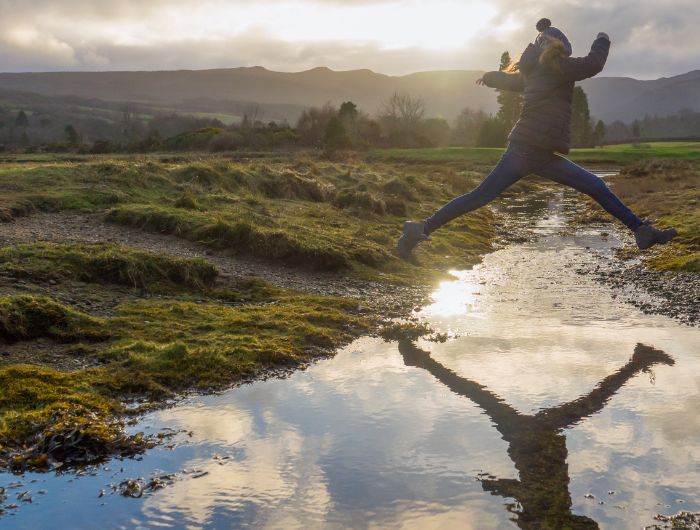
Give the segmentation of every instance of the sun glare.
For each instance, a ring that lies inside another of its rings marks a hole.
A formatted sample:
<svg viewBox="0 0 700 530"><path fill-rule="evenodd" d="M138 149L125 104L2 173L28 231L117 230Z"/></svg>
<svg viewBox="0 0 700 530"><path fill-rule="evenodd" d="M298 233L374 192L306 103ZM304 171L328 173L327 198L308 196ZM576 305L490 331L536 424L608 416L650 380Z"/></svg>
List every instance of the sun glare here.
<svg viewBox="0 0 700 530"><path fill-rule="evenodd" d="M479 306L479 285L475 283L473 277L475 272L471 271L450 271L450 273L458 278L457 282L452 281L442 283L437 291L433 292L434 303L427 307L421 312L421 316L430 315L434 315L447 316L471 312Z"/></svg>
<svg viewBox="0 0 700 530"><path fill-rule="evenodd" d="M197 38L224 39L243 34L263 34L269 38L285 41L323 41L372 42L384 49L408 47L435 48L456 48L464 45L488 25L497 12L496 8L483 1L459 2L451 0L440 0L433 2L398 1L375 5L340 7L336 4L328 6L320 3L294 2L271 4L265 2L243 6L234 4L229 6L219 5L215 11L210 4L205 3L187 13L186 20L175 21L178 15L174 12L167 25L172 29L174 24L183 28L169 34Z"/></svg>
<svg viewBox="0 0 700 530"><path fill-rule="evenodd" d="M369 41L379 42L388 48L417 46L427 48L451 48L458 47L470 40L479 29L480 22L485 25L497 12L495 8L485 3L477 2L457 2L448 0L432 2L398 2L369 6L358 6L341 8L315 7L297 11L305 18L278 28L279 36L285 40L324 40Z"/></svg>

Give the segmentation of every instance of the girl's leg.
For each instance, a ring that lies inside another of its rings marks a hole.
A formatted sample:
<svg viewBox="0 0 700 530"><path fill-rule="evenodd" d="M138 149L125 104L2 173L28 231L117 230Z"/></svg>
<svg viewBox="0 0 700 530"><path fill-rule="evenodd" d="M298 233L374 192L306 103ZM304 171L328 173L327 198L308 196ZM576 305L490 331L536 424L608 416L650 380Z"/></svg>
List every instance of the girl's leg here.
<svg viewBox="0 0 700 530"><path fill-rule="evenodd" d="M507 188L532 172L536 165L531 153L521 153L518 149L523 147L510 144L501 159L488 176L482 181L480 185L469 193L454 199L444 206L423 223L425 234L430 234L453 219L484 206L496 198Z"/></svg>
<svg viewBox="0 0 700 530"><path fill-rule="evenodd" d="M573 188L580 192L588 195L598 202L604 210L619 220L633 232L637 230L644 222L636 215L611 191L603 180L559 155L552 155L549 162L535 172L542 177Z"/></svg>

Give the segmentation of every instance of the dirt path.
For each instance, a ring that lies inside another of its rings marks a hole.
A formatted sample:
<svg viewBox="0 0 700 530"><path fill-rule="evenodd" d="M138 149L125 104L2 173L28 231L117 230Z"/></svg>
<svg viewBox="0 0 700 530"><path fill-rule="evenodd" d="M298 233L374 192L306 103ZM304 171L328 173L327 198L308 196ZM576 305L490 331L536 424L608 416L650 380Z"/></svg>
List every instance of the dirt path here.
<svg viewBox="0 0 700 530"><path fill-rule="evenodd" d="M205 250L201 246L172 235L145 232L134 228L121 226L104 222L102 213L83 215L67 212L43 213L17 219L14 223L0 223L0 247L42 241L57 243L82 243L115 242L137 249L165 253L184 258L203 257L214 264L220 272L218 281L221 287L244 276L258 276L276 286L330 296L341 296L360 300L379 309L388 316L399 316L407 314L415 306L424 304L431 291L430 287L422 286L408 287L354 279L338 274L306 271L302 269L281 267L262 261L231 256L228 252Z"/></svg>

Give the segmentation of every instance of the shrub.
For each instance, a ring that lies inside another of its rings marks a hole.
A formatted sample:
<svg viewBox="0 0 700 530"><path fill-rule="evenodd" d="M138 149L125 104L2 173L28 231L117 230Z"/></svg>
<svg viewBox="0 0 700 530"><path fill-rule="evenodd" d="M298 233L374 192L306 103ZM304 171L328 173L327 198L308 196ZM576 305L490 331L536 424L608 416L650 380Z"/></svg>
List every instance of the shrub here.
<svg viewBox="0 0 700 530"><path fill-rule="evenodd" d="M44 148L45 152L52 153L65 153L69 152L68 146L64 143L59 143L53 142Z"/></svg>
<svg viewBox="0 0 700 530"><path fill-rule="evenodd" d="M160 140L152 136L143 140L132 142L126 145L124 151L128 153L146 153L152 151L163 143Z"/></svg>
<svg viewBox="0 0 700 530"><path fill-rule="evenodd" d="M234 151L241 147L245 147L246 143L245 139L241 134L234 132L222 132L224 133L218 134L211 139L209 143L209 150L212 152Z"/></svg>
<svg viewBox="0 0 700 530"><path fill-rule="evenodd" d="M208 150L210 142L216 136L224 132L223 128L207 127L188 133L182 133L173 137L166 139L159 148L159 150L166 151L203 151Z"/></svg>
<svg viewBox="0 0 700 530"><path fill-rule="evenodd" d="M90 151L91 154L104 154L111 153L115 152L116 148L112 142L108 140L99 139L95 141Z"/></svg>

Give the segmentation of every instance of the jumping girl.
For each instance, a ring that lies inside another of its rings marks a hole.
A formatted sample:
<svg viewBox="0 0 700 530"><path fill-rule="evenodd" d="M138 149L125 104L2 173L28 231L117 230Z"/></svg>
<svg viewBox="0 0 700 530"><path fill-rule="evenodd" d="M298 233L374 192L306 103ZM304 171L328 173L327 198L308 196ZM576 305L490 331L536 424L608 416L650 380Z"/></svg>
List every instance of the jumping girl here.
<svg viewBox="0 0 700 530"><path fill-rule="evenodd" d="M640 249L646 249L658 243L667 243L677 235L675 228L659 230L633 213L607 186L603 180L556 153L568 154L570 149L570 126L575 82L594 76L603 70L611 43L607 34L599 33L587 57L571 58L572 48L566 36L547 19L541 19L536 26L539 34L534 44L530 44L523 53L519 62L511 66L507 72L488 72L475 83L496 89L524 92L524 104L518 121L508 136L509 144L500 161L479 186L469 193L451 201L422 223L407 221L397 245L402 258L408 258L411 252L421 241L430 240L430 234L450 221L491 202L510 186L531 173L573 188L592 197L610 214L617 218L631 230Z"/></svg>

